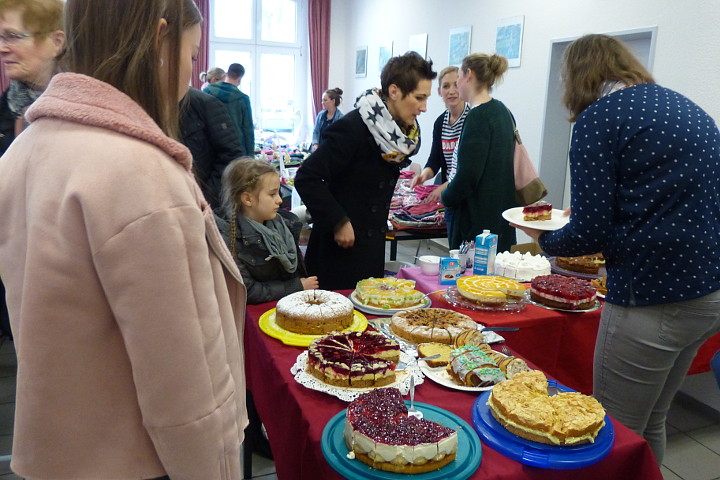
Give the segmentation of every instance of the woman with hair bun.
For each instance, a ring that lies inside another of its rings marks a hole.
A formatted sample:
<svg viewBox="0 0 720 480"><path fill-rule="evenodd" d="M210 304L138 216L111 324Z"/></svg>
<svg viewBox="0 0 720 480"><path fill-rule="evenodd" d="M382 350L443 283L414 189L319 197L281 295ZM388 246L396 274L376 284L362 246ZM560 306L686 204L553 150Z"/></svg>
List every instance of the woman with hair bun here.
<svg viewBox="0 0 720 480"><path fill-rule="evenodd" d="M340 104L342 100L343 89L338 88L326 90L322 97L322 105L324 109L317 115L312 138L312 151L316 150L323 139L322 134L325 129L335 121L343 117L344 114L337 108Z"/></svg>
<svg viewBox="0 0 720 480"><path fill-rule="evenodd" d="M514 129L511 114L504 104L490 96L493 87L502 77L509 67L506 57L495 54L474 53L463 59L457 82L461 97L470 104L471 109L466 118L461 136L453 156L453 161L448 176L449 182L440 199L446 208L446 221L448 229L449 248L457 248L464 241L471 241L486 228L498 235L498 251L509 250L516 240L515 230L502 219L502 211L516 206L513 162L514 142Z"/></svg>

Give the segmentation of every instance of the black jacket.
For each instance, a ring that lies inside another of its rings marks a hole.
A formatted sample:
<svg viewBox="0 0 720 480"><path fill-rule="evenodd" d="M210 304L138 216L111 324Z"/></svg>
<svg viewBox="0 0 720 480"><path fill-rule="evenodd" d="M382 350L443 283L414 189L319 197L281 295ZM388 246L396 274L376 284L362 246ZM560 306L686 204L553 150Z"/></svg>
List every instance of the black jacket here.
<svg viewBox="0 0 720 480"><path fill-rule="evenodd" d="M362 119L358 110L354 110L325 129L323 140L318 149L303 162L296 175L295 186L314 222L307 250L306 261L309 274L318 276L320 288L330 290L354 288L359 280L371 277L382 277L384 272L385 241L390 203L400 169L408 164L409 160L399 164L383 160L380 150ZM345 219L349 219L355 232L355 245L349 249L339 247L334 240L334 232L344 223Z"/></svg>
<svg viewBox="0 0 720 480"><path fill-rule="evenodd" d="M13 141L15 137L15 129L16 117L10 109L7 98L8 90L6 90L0 98L0 156L4 154L7 149Z"/></svg>
<svg viewBox="0 0 720 480"><path fill-rule="evenodd" d="M233 124L224 104L214 97L191 87L181 105L181 140L191 151L193 158L193 170L205 197L214 210L221 206L221 176L226 166L233 160L242 156L243 152Z"/></svg>
<svg viewBox="0 0 720 480"><path fill-rule="evenodd" d="M260 235L250 227L244 217L239 216L236 237L236 245L235 260L241 272L247 291L247 304L258 304L277 300L291 293L304 290L300 279L308 276L298 244L302 223L295 215L288 211L280 209L278 213L290 230L293 235L298 253L298 267L294 273L288 273L275 258L268 260L269 252ZM230 247L230 226L228 222L216 215L218 226L226 242Z"/></svg>

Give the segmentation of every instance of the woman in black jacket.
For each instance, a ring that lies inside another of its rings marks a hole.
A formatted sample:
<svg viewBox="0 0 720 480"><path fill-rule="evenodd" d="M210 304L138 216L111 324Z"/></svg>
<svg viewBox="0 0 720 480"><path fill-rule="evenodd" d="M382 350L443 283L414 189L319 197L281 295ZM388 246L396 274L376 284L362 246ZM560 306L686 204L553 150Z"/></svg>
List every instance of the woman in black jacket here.
<svg viewBox="0 0 720 480"><path fill-rule="evenodd" d="M419 128L416 119L426 108L432 81L436 76L431 64L413 51L389 60L381 74L382 90L372 89L365 92L359 97L355 109L324 130L324 139L318 150L304 161L295 178L295 185L314 222L306 256L306 263L310 274L319 276L320 288L331 290L354 288L358 280L371 277L382 277L384 269L385 235L391 198L401 168L409 163L408 157L416 152L419 146Z"/></svg>
<svg viewBox="0 0 720 480"><path fill-rule="evenodd" d="M221 179L223 171L231 161L242 156L243 152L232 122L224 104L212 96L191 87L181 102L181 142L190 149L193 157L193 169L197 180L206 199L214 210L221 206Z"/></svg>

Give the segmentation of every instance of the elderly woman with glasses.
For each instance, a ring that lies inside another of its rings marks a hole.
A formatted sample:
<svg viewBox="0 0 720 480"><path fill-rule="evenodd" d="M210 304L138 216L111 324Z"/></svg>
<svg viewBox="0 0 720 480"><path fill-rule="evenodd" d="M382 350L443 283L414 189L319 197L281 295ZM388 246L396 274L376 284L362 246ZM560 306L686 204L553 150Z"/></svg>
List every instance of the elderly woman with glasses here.
<svg viewBox="0 0 720 480"><path fill-rule="evenodd" d="M59 0L0 0L0 58L4 66L6 78L10 80L10 85L3 93L0 99L0 155L4 153L17 135L24 128L23 115L25 110L45 89L56 70L56 60L62 52L65 38L64 33L61 29L62 22L63 2Z"/></svg>

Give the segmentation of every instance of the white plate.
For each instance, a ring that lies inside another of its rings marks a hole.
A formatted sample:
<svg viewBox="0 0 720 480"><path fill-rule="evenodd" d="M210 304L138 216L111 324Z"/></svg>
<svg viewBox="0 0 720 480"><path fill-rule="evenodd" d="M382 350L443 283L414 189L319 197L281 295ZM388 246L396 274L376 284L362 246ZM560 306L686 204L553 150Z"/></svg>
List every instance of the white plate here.
<svg viewBox="0 0 720 480"><path fill-rule="evenodd" d="M547 309L552 310L570 313L584 313L596 311L602 307L602 302L596 299L595 303L592 307L585 309L564 309L548 306L535 301L531 299L528 302L536 306Z"/></svg>
<svg viewBox="0 0 720 480"><path fill-rule="evenodd" d="M415 386L424 383L424 377L419 368L416 359L412 356L404 352L400 351L400 361L407 364L406 368L401 371L396 371L396 381L382 387L374 387L356 388L335 386L324 383L315 377L309 374L305 370L308 352L307 349L298 356L295 363L290 370L296 381L307 388L322 392L336 397L343 401L350 402L356 399L361 394L379 388L395 387L399 389L402 395L408 394L410 387L410 375L414 377Z"/></svg>
<svg viewBox="0 0 720 480"><path fill-rule="evenodd" d="M550 220L530 221L524 221L523 207L516 207L507 210L502 213L503 218L508 221L520 226L534 229L550 231L557 230L565 226L569 221L569 216L563 216L563 210L555 209L552 210L552 217Z"/></svg>
<svg viewBox="0 0 720 480"><path fill-rule="evenodd" d="M457 390L481 392L484 391L491 390L494 386L482 387L472 387L458 384L455 380L449 373L446 367L438 367L432 368L427 365L425 361L419 360L420 369L423 374L435 382L446 387Z"/></svg>
<svg viewBox="0 0 720 480"><path fill-rule="evenodd" d="M404 311L431 307L432 302L426 294L419 304L409 307L394 309L385 309L362 304L356 297L356 293L354 290L349 297L356 309L362 312L373 315L384 316L391 316L396 313Z"/></svg>

